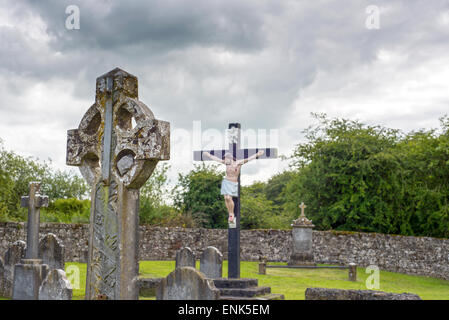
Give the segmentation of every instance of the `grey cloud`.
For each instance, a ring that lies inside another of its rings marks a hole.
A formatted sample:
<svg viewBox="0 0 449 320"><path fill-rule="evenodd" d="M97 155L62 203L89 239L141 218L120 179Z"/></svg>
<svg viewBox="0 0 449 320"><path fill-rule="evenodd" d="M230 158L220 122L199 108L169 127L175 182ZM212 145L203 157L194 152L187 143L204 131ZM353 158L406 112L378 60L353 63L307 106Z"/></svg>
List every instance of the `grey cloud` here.
<svg viewBox="0 0 449 320"><path fill-rule="evenodd" d="M428 59L446 54L448 47L448 27L437 23L438 14L449 9L448 3L442 0L426 1L273 1L77 1L72 0L12 1L7 5L18 24L26 19L28 14L39 15L47 27L46 32L53 38L46 44L29 42L23 32L13 27L0 26L0 67L2 79L14 74L18 80L7 84L11 90L6 90L0 109L13 110L14 98L33 84L58 79L74 82L73 97L81 101L93 101L96 77L118 66L139 77L140 99L150 106L158 118L170 121L173 127L191 129L192 120L202 120L204 128L226 129L228 122L240 121L245 128L281 128L291 116L294 101L301 95L301 91L314 82L317 73L323 70L335 76L336 83L346 78L337 76L370 64L381 49L402 51L408 53L408 60L403 62L403 68L408 68ZM365 26L365 8L372 3L386 8L381 15L381 30L367 30ZM65 30L65 7L74 4L81 9L81 30ZM61 126L73 121L73 110L61 118ZM229 61L220 59L220 53L231 55ZM12 119L11 111L0 113ZM79 106L80 110L87 110L87 104ZM298 130L308 125L299 123Z"/></svg>
<svg viewBox="0 0 449 320"><path fill-rule="evenodd" d="M114 50L120 47L145 43L150 51L164 52L194 45L217 46L227 47L233 50L259 50L264 44L264 35L261 27L263 22L260 16L260 12L265 6L254 8L255 2L237 1L221 1L215 0L199 1L107 1L100 6L94 4L90 1L71 1L50 0L48 1L29 1L28 5L33 7L48 23L50 33L56 37L54 44L55 48L66 50L78 50L85 48L107 50ZM65 8L69 5L77 5L80 9L81 28L75 32L65 29Z"/></svg>

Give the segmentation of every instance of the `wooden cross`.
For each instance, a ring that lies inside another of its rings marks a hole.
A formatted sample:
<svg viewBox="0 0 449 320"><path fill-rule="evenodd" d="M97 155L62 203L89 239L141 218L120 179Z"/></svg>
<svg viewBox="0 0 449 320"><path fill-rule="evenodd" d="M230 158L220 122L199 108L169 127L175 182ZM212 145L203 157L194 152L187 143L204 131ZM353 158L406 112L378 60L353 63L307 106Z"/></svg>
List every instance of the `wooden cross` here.
<svg viewBox="0 0 449 320"><path fill-rule="evenodd" d="M29 185L29 196L22 196L21 201L21 206L29 208L28 209L27 236L26 259L38 259L39 237L40 209L42 207L47 207L49 200L48 196L40 195L40 182L31 182Z"/></svg>
<svg viewBox="0 0 449 320"><path fill-rule="evenodd" d="M139 198L140 188L151 175L159 160L168 160L170 155L170 126L168 122L156 120L150 109L138 99L138 84L137 77L117 68L97 78L95 103L90 107L83 117L78 128L68 131L67 150L67 165L79 166L83 176L92 187L88 262L86 285L86 299L96 299L104 294L109 300L121 299L138 299L138 248Z"/></svg>
<svg viewBox="0 0 449 320"><path fill-rule="evenodd" d="M272 159L277 158L277 148L263 148L241 149L241 127L240 123L230 123L228 127L228 134L229 148L224 150L210 150L194 151L193 157L195 161L211 161L211 159L203 154L205 152L209 152L211 155L224 160L226 153L231 153L235 160L239 160L246 159L254 155L263 150L264 154L258 157L258 159ZM240 174L238 177L238 197L233 197L234 205L234 211L235 227L228 228L228 278L240 278L240 187Z"/></svg>

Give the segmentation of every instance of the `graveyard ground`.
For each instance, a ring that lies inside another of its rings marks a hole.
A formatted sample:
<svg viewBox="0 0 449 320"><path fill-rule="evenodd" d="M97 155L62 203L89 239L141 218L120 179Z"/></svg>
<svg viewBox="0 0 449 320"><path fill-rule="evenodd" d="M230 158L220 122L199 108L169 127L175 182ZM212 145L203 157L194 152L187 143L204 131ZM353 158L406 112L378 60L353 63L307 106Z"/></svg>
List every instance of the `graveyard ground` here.
<svg viewBox="0 0 449 320"><path fill-rule="evenodd" d="M258 262L249 262L243 261L241 264L241 278L258 278L260 286L270 286L272 289L272 293L280 293L284 294L286 299L291 300L304 300L306 287L321 287L347 289L366 289L365 282L369 275L365 273L365 268L358 268L357 272L358 282L351 282L347 281L348 273L346 269L341 270L325 269L267 269L267 275L258 275ZM380 273L380 290L399 293L406 292L418 294L422 299L429 300L449 300L449 281L428 277L408 275L397 273L382 271ZM175 267L175 261L140 261L140 271L141 277L166 277ZM80 289L74 291L74 295L73 299L84 299L84 287L86 272L86 264L78 263L67 263L66 268L70 265L77 265L80 269ZM223 268L223 276L227 277L227 261L224 261ZM199 262L197 262L197 267L199 270ZM155 299L149 297L142 299Z"/></svg>

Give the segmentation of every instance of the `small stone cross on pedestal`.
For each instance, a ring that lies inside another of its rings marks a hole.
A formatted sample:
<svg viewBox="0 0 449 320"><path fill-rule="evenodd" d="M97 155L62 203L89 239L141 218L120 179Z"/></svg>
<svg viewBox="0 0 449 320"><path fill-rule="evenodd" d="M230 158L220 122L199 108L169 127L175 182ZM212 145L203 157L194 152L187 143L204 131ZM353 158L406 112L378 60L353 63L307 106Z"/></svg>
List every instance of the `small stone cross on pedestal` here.
<svg viewBox="0 0 449 320"><path fill-rule="evenodd" d="M314 226L311 220L306 217L304 211L307 207L302 201L299 206L301 213L298 219L294 220L292 226L292 245L293 243L292 251L288 265L295 266L315 266L314 258L313 253L313 240L312 242L313 230L312 232Z"/></svg>
<svg viewBox="0 0 449 320"><path fill-rule="evenodd" d="M39 257L39 235L40 207L48 207L48 197L40 194L40 182L31 182L29 186L29 195L21 198L21 207L28 207L27 238L27 244L25 258L18 264L14 265L13 288L13 300L38 300L39 288L48 271L48 265L42 264L42 260Z"/></svg>
<svg viewBox="0 0 449 320"><path fill-rule="evenodd" d="M40 209L42 207L47 207L49 200L48 196L42 195L40 193L40 182L31 182L29 185L29 195L21 197L21 206L29 208L28 209L27 236L26 259L38 259L39 237Z"/></svg>

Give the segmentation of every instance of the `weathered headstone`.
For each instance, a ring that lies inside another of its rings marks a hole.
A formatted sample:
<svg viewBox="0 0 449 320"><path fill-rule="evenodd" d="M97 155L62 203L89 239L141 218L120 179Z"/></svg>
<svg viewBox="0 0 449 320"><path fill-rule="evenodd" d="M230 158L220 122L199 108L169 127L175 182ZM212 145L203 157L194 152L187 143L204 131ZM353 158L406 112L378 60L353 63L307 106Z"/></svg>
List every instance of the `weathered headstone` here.
<svg viewBox="0 0 449 320"><path fill-rule="evenodd" d="M295 266L314 266L317 264L314 262L313 249L313 244L312 240L313 230L314 225L313 225L311 220L307 219L304 213L304 209L307 207L303 202L299 207L301 208L301 213L298 219L293 221L292 228L292 238L293 246L292 251L288 265Z"/></svg>
<svg viewBox="0 0 449 320"><path fill-rule="evenodd" d="M12 298L13 292L14 267L14 266L20 262L25 256L26 248L26 244L24 241L18 240L11 245L5 253L3 263L4 261L4 269L3 292L3 296L8 298Z"/></svg>
<svg viewBox="0 0 449 320"><path fill-rule="evenodd" d="M342 289L320 288L307 288L305 292L305 300L422 300L418 295L410 293L394 293L386 292L375 290L348 290Z"/></svg>
<svg viewBox="0 0 449 320"><path fill-rule="evenodd" d="M157 288L156 299L159 300L218 300L220 296L219 290L216 288L212 279L207 279L202 273L191 267L182 267L176 269L163 279Z"/></svg>
<svg viewBox="0 0 449 320"><path fill-rule="evenodd" d="M95 102L84 115L77 130L68 130L67 153L67 165L79 166L83 176L92 187L88 263L86 285L86 299L95 299L102 294L110 300L121 299L138 299L138 230L139 190L152 173L159 160L169 160L169 146L170 126L168 122L156 120L150 109L138 99L138 81L136 77L118 68L117 68L97 78Z"/></svg>
<svg viewBox="0 0 449 320"><path fill-rule="evenodd" d="M191 267L195 268L196 267L196 263L195 256L192 250L188 247L184 247L177 251L175 261L175 268L187 267Z"/></svg>
<svg viewBox="0 0 449 320"><path fill-rule="evenodd" d="M229 144L229 148L224 150L212 150L194 151L194 161L218 161L227 165L227 177L232 171L234 176L237 169L238 174L236 187L234 182L231 187L226 187L229 183L226 178L223 180L221 193L225 196L225 200L228 211L233 207L234 215L233 221L228 224L228 278L240 278L240 166L235 164L238 160L242 164L251 159L273 159L277 158L277 148L261 148L241 149L241 123L230 123L227 132ZM225 158L232 158L230 165L226 163ZM229 194L233 192L232 199L229 199ZM230 191L225 189L233 189Z"/></svg>
<svg viewBox="0 0 449 320"><path fill-rule="evenodd" d="M73 291L70 283L68 280L64 271L60 269L52 269L48 274L42 283L39 290L39 300L72 300Z"/></svg>
<svg viewBox="0 0 449 320"><path fill-rule="evenodd" d="M64 246L55 234L49 233L44 236L41 240L39 244L39 258L42 259L43 263L48 265L50 270L55 269L60 269L65 270L65 264L64 253L65 249Z"/></svg>
<svg viewBox="0 0 449 320"><path fill-rule="evenodd" d="M5 295L4 289L5 271L3 259L0 256L0 297L4 297Z"/></svg>
<svg viewBox="0 0 449 320"><path fill-rule="evenodd" d="M39 289L41 285L49 270L47 265L42 264L42 260L38 259L23 259L20 264L16 264L14 270L13 293L13 300L38 300L39 293Z"/></svg>
<svg viewBox="0 0 449 320"><path fill-rule="evenodd" d="M155 296L157 287L159 286L163 278L139 278L139 297L148 297Z"/></svg>
<svg viewBox="0 0 449 320"><path fill-rule="evenodd" d="M215 247L209 246L203 252L200 258L200 271L208 278L214 279L215 278L222 278L222 270L223 256L221 252Z"/></svg>
<svg viewBox="0 0 449 320"><path fill-rule="evenodd" d="M28 207L27 238L27 244L25 258L18 264L14 265L13 294L13 299L18 300L37 300L40 286L48 271L48 265L42 264L42 260L38 258L40 212L40 208L48 206L48 197L40 194L40 182L31 182L29 186L29 196L22 197L21 203L22 207Z"/></svg>

